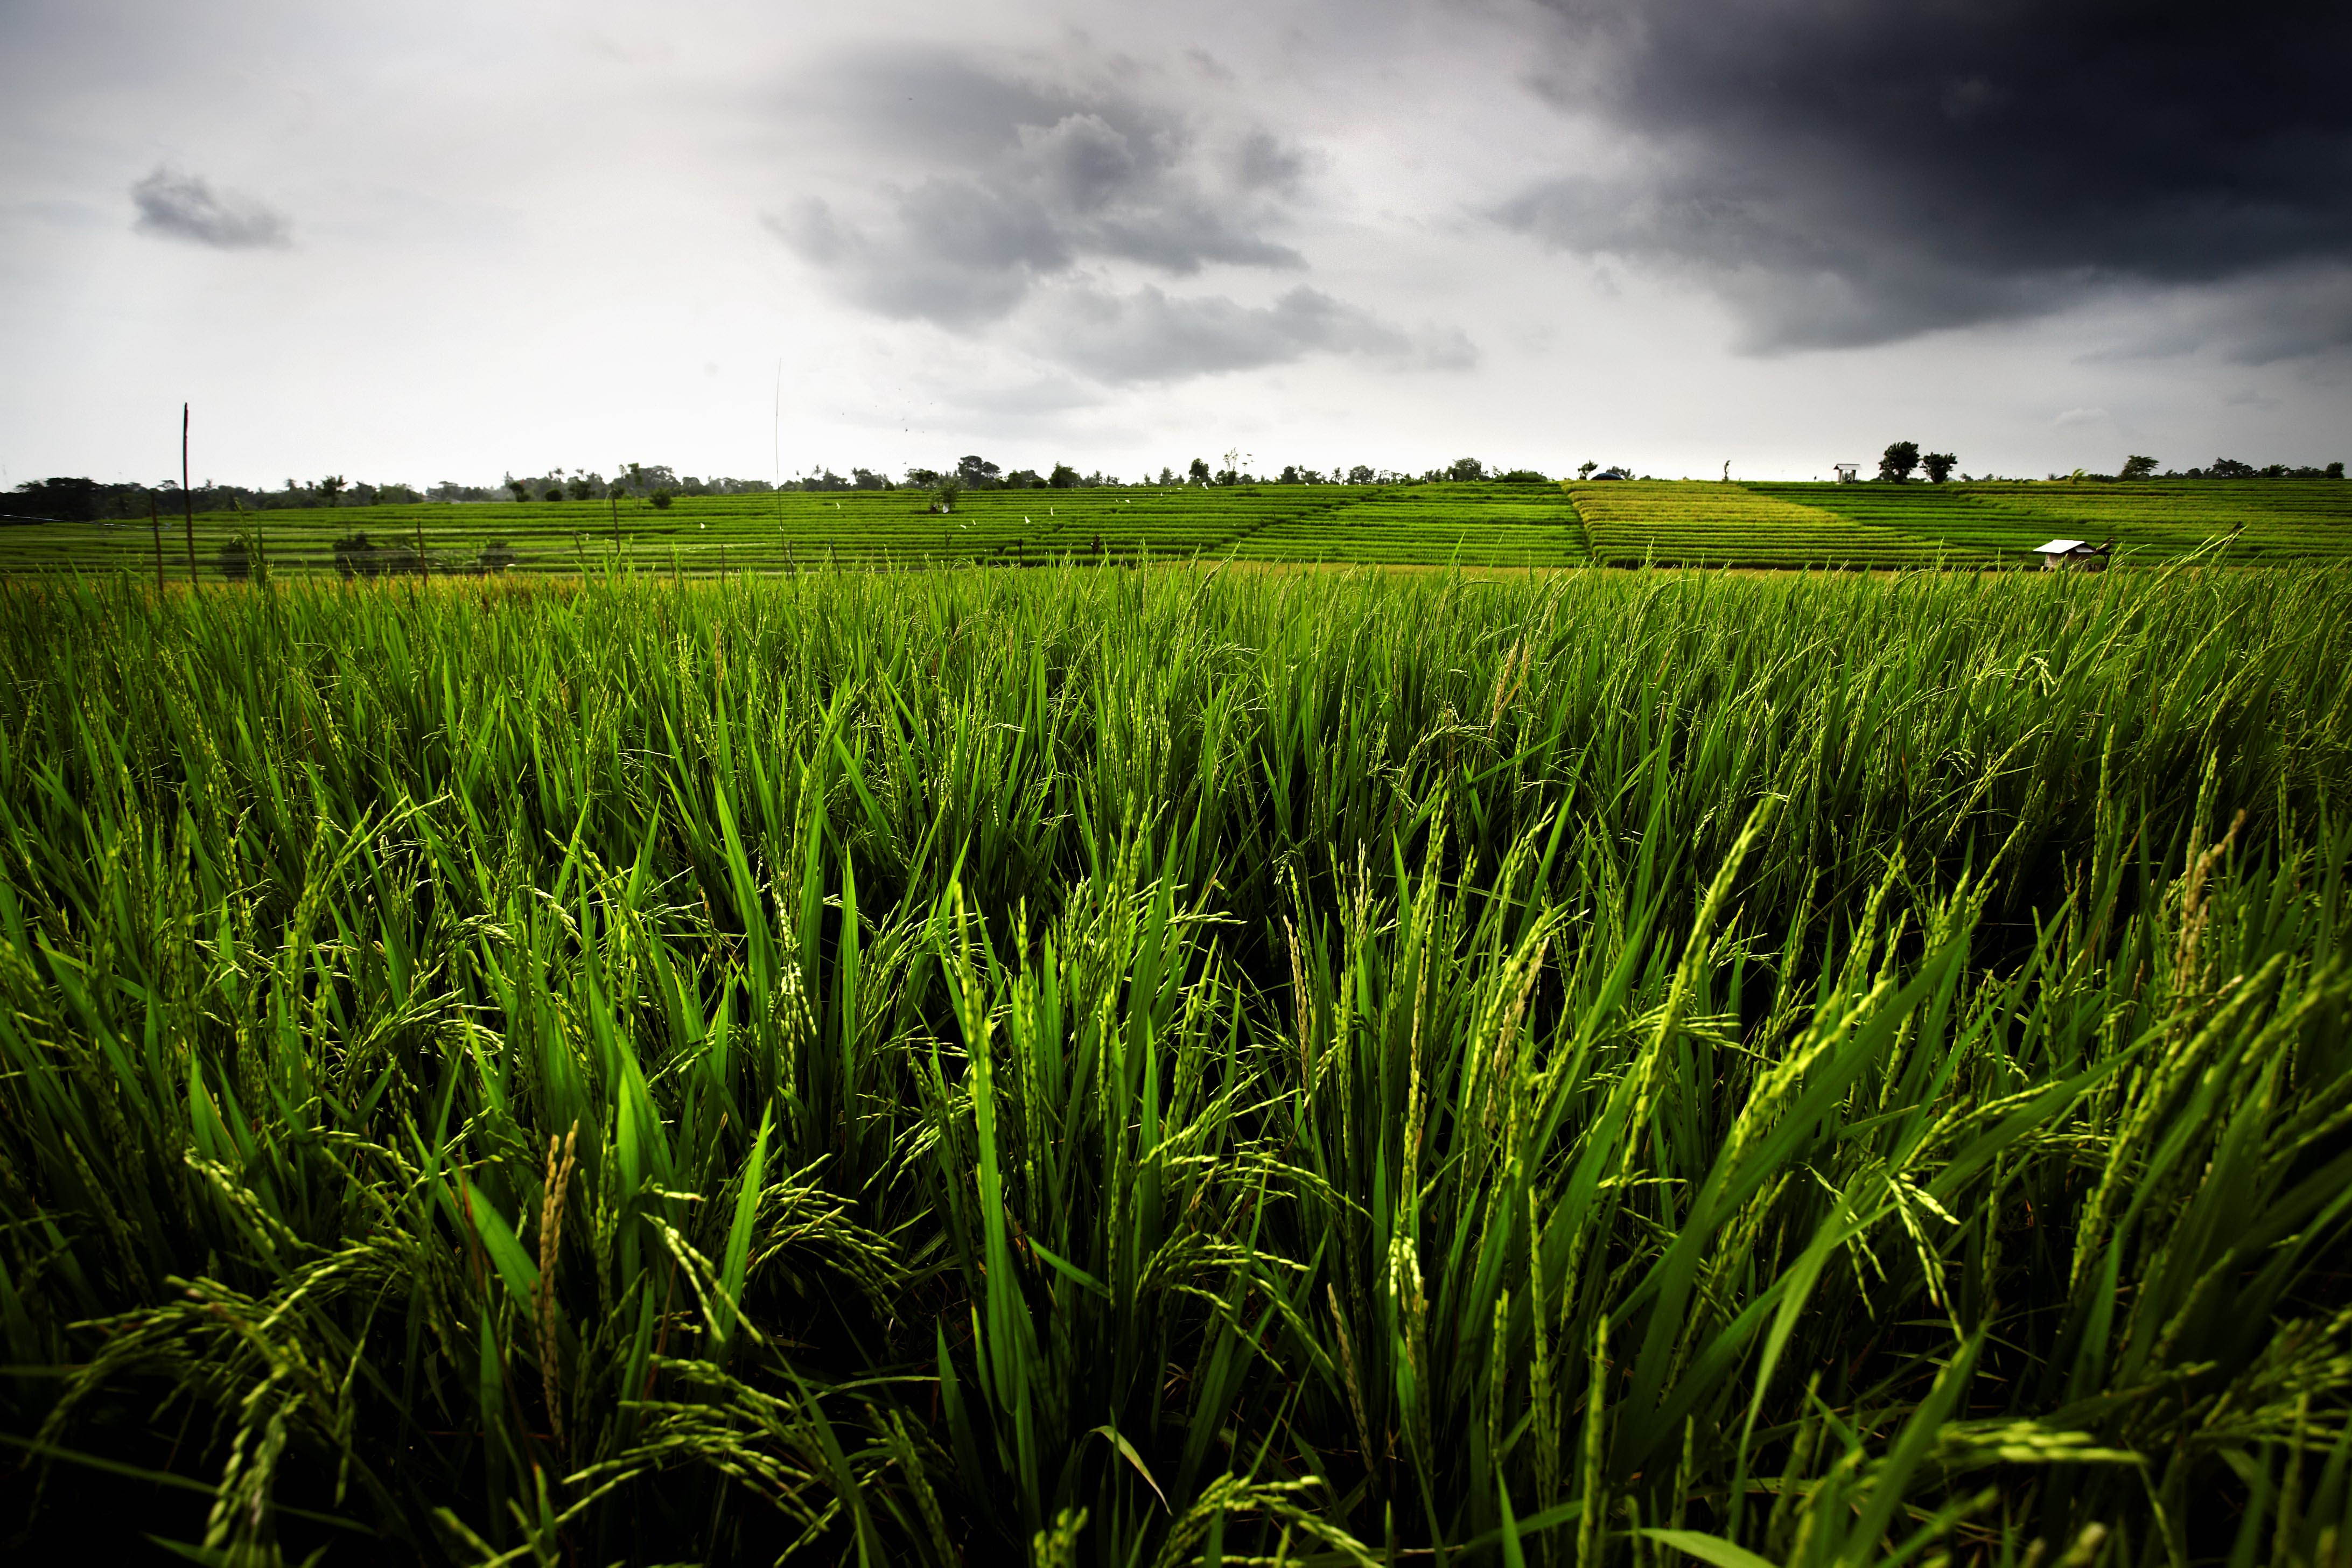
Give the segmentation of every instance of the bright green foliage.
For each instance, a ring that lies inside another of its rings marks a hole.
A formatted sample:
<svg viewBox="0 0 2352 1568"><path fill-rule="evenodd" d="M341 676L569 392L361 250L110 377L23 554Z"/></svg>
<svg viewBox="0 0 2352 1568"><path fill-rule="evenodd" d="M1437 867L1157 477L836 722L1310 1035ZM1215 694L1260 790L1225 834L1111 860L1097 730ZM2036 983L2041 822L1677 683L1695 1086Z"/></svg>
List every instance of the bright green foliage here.
<svg viewBox="0 0 2352 1568"><path fill-rule="evenodd" d="M4 1483L20 1551L107 1559L146 1530L203 1561L683 1562L1770 1564L2338 1563L2352 1527L2352 582L2331 573L1733 578L1664 573L1510 577L1055 569L821 574L687 586L641 577L151 595L130 583L0 589L0 1429L44 1457Z"/></svg>
<svg viewBox="0 0 2352 1568"><path fill-rule="evenodd" d="M1589 559L1582 530L1574 509L1549 487L1535 489L1515 482L1419 486L1354 493L1328 510L1274 522L1236 541L1231 552L1239 559L1541 567L1583 564Z"/></svg>

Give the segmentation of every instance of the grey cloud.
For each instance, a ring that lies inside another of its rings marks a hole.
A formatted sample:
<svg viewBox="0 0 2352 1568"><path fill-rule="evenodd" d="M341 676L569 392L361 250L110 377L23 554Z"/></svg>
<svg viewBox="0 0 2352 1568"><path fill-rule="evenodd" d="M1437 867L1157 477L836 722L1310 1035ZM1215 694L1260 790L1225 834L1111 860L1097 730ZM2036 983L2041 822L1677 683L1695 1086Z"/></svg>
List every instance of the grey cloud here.
<svg viewBox="0 0 2352 1568"><path fill-rule="evenodd" d="M131 186L131 194L139 214L134 226L139 231L227 249L283 247L291 244L289 219L257 200L232 191L216 189L203 178L160 166Z"/></svg>
<svg viewBox="0 0 2352 1568"><path fill-rule="evenodd" d="M2126 301L2146 325L2135 342L2088 357L2095 362L2115 363L2208 352L2236 364L2257 366L2352 349L2352 264L2322 264L2285 268L2248 277L2225 290Z"/></svg>
<svg viewBox="0 0 2352 1568"><path fill-rule="evenodd" d="M1244 137L1235 153L1235 173L1240 184L1249 190L1268 190L1286 195L1296 194L1307 172L1307 158L1301 150L1285 143L1266 131L1259 130Z"/></svg>
<svg viewBox="0 0 2352 1568"><path fill-rule="evenodd" d="M2352 94L2344 91L2339 63L2352 48L2352 10L2328 0L2223 7L2183 0L2124 5L2116 0L1787 0L1763 6L1735 0L1550 0L1559 66L1539 87L1562 105L1625 131L1647 159L1633 174L1569 174L1528 190L1496 211L1498 220L1569 251L1618 256L1684 270L1723 294L1762 349L1884 342L1945 326L2030 316L2124 285L2236 286L2277 268L2352 259ZM2326 346L2331 312L2318 310L2304 350Z"/></svg>
<svg viewBox="0 0 2352 1568"><path fill-rule="evenodd" d="M1310 287L1296 286L1265 307L1246 306L1223 296L1174 297L1149 286L1120 295L1086 287L1057 290L1040 315L1039 345L1054 357L1105 382L1127 384L1168 381L1293 362L1317 352L1371 356L1431 368L1462 369L1475 361L1475 352L1459 331L1409 333Z"/></svg>
<svg viewBox="0 0 2352 1568"><path fill-rule="evenodd" d="M2209 336L2222 344L2228 357L2242 364L2259 364L2305 357L2327 351L2352 348L2352 264L2298 268L2254 280L2249 287L2232 291L2222 302Z"/></svg>
<svg viewBox="0 0 2352 1568"><path fill-rule="evenodd" d="M952 183L938 182L903 194L897 204L897 231L889 242L877 242L862 229L842 224L824 200L808 197L784 213L767 215L766 226L807 261L827 272L849 302L896 320L925 319L952 328L972 328L1000 320L1020 305L1039 270L1057 270L1068 261L1049 230L1025 222L1020 210L989 203L986 195Z"/></svg>
<svg viewBox="0 0 2352 1568"><path fill-rule="evenodd" d="M1118 87L1033 81L936 51L912 57L854 60L833 83L835 109L861 139L915 165L910 179L883 187L854 214L808 203L768 220L771 227L851 300L886 314L968 329L1008 315L1034 285L1089 260L1123 260L1179 277L1214 264L1290 269L1304 265L1298 254L1264 233L1282 218L1281 199L1295 193L1303 158L1261 129L1244 134L1232 157L1184 117Z"/></svg>

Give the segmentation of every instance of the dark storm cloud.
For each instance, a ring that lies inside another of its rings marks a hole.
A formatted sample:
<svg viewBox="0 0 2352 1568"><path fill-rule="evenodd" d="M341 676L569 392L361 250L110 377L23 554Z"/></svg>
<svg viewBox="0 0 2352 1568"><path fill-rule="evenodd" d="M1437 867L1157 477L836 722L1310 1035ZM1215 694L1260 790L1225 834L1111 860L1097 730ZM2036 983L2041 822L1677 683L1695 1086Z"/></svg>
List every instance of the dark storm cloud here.
<svg viewBox="0 0 2352 1568"><path fill-rule="evenodd" d="M1030 80L948 54L856 60L828 82L833 109L863 143L910 171L860 200L806 199L767 220L772 229L855 302L887 315L968 329L1010 314L1037 283L1088 261L1128 261L1178 277L1213 264L1292 269L1304 264L1296 251L1266 237L1304 170L1304 157L1260 128L1221 140L1176 112L1111 83Z"/></svg>
<svg viewBox="0 0 2352 1568"><path fill-rule="evenodd" d="M139 215L134 226L140 231L227 249L283 247L291 242L289 219L252 197L214 187L202 178L160 166L131 186L131 194Z"/></svg>
<svg viewBox="0 0 2352 1568"><path fill-rule="evenodd" d="M1760 348L1876 342L1937 327L2033 314L2116 284L2233 284L2352 258L2352 100L2342 74L2352 43L2352 9L2336 0L2222 6L2170 0L1549 0L1560 50L1541 88L1633 134L1640 150L1631 169L1570 174L1528 190L1499 210L1502 220L1564 249L1688 268L1735 304ZM2327 346L2339 311L2319 309L2300 350Z"/></svg>
<svg viewBox="0 0 2352 1568"><path fill-rule="evenodd" d="M1308 286L1292 288L1265 307L1249 307L1224 297L1175 298L1149 286L1124 295L1087 289L1059 290L1044 320L1043 346L1056 358L1102 381L1127 384L1166 381L1288 363L1317 352L1369 356L1432 368L1461 369L1475 363L1475 353L1459 331L1407 332Z"/></svg>

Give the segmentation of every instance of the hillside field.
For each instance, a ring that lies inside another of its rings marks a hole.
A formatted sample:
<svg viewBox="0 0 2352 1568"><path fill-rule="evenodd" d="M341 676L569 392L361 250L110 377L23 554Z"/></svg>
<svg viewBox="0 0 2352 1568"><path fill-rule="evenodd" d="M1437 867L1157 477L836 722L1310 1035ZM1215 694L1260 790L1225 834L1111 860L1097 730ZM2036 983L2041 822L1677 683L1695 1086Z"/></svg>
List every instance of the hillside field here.
<svg viewBox="0 0 2352 1568"><path fill-rule="evenodd" d="M614 565L684 576L960 563L1036 566L1063 561L1229 559L1244 562L1553 568L1593 564L1851 568L2034 566L2032 548L2054 535L2115 542L2124 562L2164 562L2213 544L2236 563L2352 559L2352 486L2330 480L2153 480L2130 483L1727 484L1710 481L1198 488L969 491L950 516L929 512L924 493L909 489L680 498L665 511L644 500L343 508L198 515L193 529L197 578L218 579L221 546L240 534L256 539L272 571L289 576L336 572L335 542L363 533L379 565L404 572L421 555L438 575L474 570L494 540L510 552L509 571L572 575ZM0 522L0 574L116 573L186 580L191 552L184 519L159 521Z"/></svg>
<svg viewBox="0 0 2352 1568"><path fill-rule="evenodd" d="M0 1547L16 1562L540 1565L708 1563L1717 1568L2341 1568L2352 1510L2352 572L2324 566L2161 574L1317 573L1107 565L1089 550L1031 571L830 572L673 582L648 573L156 595L138 574L0 581ZM1190 537L1234 556L1378 527L1377 555L1591 529L1606 553L1660 514L1630 485L1576 520L1559 498L1435 493L1151 497L983 498L971 549L1100 536L1120 560ZM1805 538L1808 552L1896 531L1841 496L1691 487L1685 528ZM676 526L757 539L761 514L681 504ZM884 537L891 497L841 509Z"/></svg>

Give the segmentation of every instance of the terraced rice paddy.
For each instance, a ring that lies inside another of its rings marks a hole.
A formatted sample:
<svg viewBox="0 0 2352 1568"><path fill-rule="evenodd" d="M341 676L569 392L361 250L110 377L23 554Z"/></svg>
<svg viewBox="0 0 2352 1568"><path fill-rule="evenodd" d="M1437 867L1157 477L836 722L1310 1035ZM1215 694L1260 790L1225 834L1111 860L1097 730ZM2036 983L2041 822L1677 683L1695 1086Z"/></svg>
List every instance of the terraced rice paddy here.
<svg viewBox="0 0 2352 1568"><path fill-rule="evenodd" d="M1442 565L1551 567L1589 563L1584 532L1574 507L1557 492L1542 487L1448 485L1374 491L1356 496L1328 510L1275 522L1236 541L1231 552L1239 559Z"/></svg>
<svg viewBox="0 0 2352 1568"><path fill-rule="evenodd" d="M300 584L157 596L138 574L0 581L0 1539L14 1561L384 1563L1452 1564L2341 1568L2352 1517L2352 574L2339 569L2078 574L1248 572L1083 563L1027 570ZM1460 516L1339 493L1225 498L1219 538L1261 540L1320 504L1452 551ZM1160 549L1147 498L1093 495L1045 527ZM1814 528L1810 512L1752 496L1710 516ZM1006 496L970 515L1026 546ZM1563 528L1537 508L1494 531Z"/></svg>
<svg viewBox="0 0 2352 1568"><path fill-rule="evenodd" d="M1591 534L1592 557L1601 564L1787 567L1897 567L1931 564L1958 552L1930 541L1752 487L1720 482L1613 481L1570 486L1569 491Z"/></svg>
<svg viewBox="0 0 2352 1568"><path fill-rule="evenodd" d="M437 575L471 570L492 541L504 542L520 574L572 575L615 566L677 576L973 563L1035 566L1061 561L1231 559L1259 562L1537 567L1674 565L1794 568L2036 565L2031 548L2054 535L2116 541L2127 562L2172 560L2237 531L2223 558L2239 563L2352 557L2352 487L2327 481L2208 481L2119 485L1842 485L1642 481L1569 485L1265 486L970 492L944 517L913 490L683 498L666 511L642 500L358 508L199 516L193 550L199 581L219 578L221 546L238 535L257 536L272 570L286 577L333 573L335 541L362 533L399 568L422 554ZM185 580L191 554L181 520L163 518L158 531L140 522L0 524L0 574L115 574Z"/></svg>
<svg viewBox="0 0 2352 1568"><path fill-rule="evenodd" d="M217 578L221 545L257 528L274 572L312 575L334 571L333 542L356 532L407 561L419 550L440 574L467 570L493 539L506 542L520 573L572 574L618 565L685 576L974 563L1032 565L1069 559L1163 560L1234 555L1265 560L1565 563L1583 557L1573 511L1551 486L1426 486L1402 490L1318 486L969 491L948 516L929 511L927 497L914 490L682 498L665 511L643 500L361 508L199 516L194 547L200 578ZM159 552L166 577L185 579L188 555L182 520L164 519L159 538L145 522L0 526L0 571L153 573Z"/></svg>
<svg viewBox="0 0 2352 1568"><path fill-rule="evenodd" d="M2125 558L2168 559L2230 535L2225 558L2243 563L2277 559L2338 560L2352 556L2352 494L2342 481L2150 480L2124 483L2042 483L1754 485L1762 493L1809 504L1859 523L1999 557L2012 557L2056 535L2111 542Z"/></svg>

